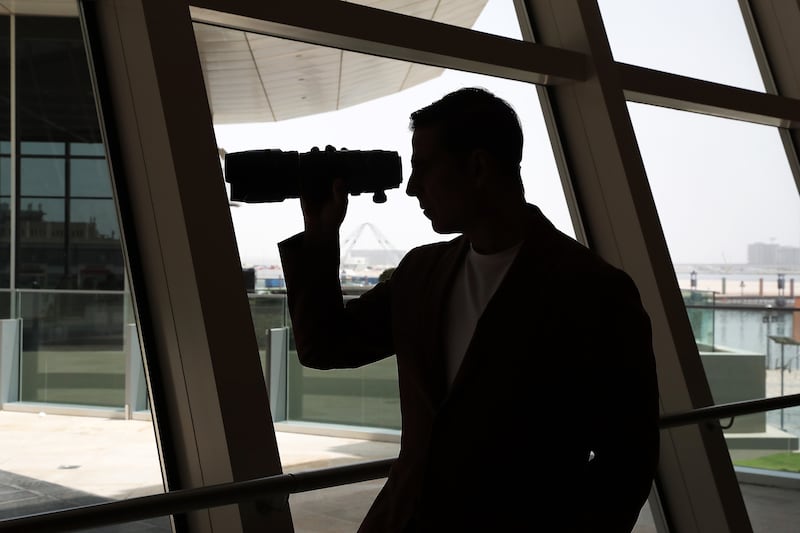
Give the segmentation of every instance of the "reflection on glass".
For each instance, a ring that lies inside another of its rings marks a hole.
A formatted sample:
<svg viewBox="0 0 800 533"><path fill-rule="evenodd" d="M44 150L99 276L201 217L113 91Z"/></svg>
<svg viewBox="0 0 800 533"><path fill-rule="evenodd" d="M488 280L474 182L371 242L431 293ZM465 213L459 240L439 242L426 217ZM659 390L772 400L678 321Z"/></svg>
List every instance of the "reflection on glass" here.
<svg viewBox="0 0 800 533"><path fill-rule="evenodd" d="M29 288L68 288L68 274L64 263L65 231L65 213L63 200L44 198L27 198L18 212L17 231L17 286Z"/></svg>
<svg viewBox="0 0 800 533"><path fill-rule="evenodd" d="M112 199L73 199L70 203L70 236L74 239L78 237L95 240L106 239L117 241L119 234L119 227L116 215L116 210Z"/></svg>
<svg viewBox="0 0 800 533"><path fill-rule="evenodd" d="M70 142L69 149L70 155L75 156L95 156L101 158L105 158L105 148L103 144L98 142L93 143L81 142Z"/></svg>
<svg viewBox="0 0 800 533"><path fill-rule="evenodd" d="M58 11L57 16L0 16L0 72L9 73L14 66L16 109L10 110L8 78L0 86L0 287L1 369L14 368L14 381L1 388L0 431L1 519L162 492L164 487L153 422L147 410L143 366L127 295L120 290L45 292L45 288L122 289L122 252L88 69L77 7L66 2L39 2L39 12ZM113 531L172 531L170 518L162 517L113 527ZM11 175L10 117L16 118L15 130L19 148L16 177ZM9 278L12 241L16 248L15 278ZM15 205L17 234L11 235L11 206ZM9 23L14 18L14 47L9 46ZM105 287L108 268L119 278ZM11 198L12 180L16 178L17 198Z"/></svg>
<svg viewBox="0 0 800 533"><path fill-rule="evenodd" d="M31 155L45 155L62 156L66 154L65 143L61 142L24 141L20 142L20 152L22 156Z"/></svg>
<svg viewBox="0 0 800 533"><path fill-rule="evenodd" d="M10 237L11 229L11 223L10 198L0 197L0 287L5 288L10 287L10 251L11 241Z"/></svg>
<svg viewBox="0 0 800 533"><path fill-rule="evenodd" d="M765 91L738 2L725 0L697 2L692 0L674 0L667 2L619 2L615 0L598 0L603 21L615 60L622 62L761 92Z"/></svg>
<svg viewBox="0 0 800 533"><path fill-rule="evenodd" d="M12 318L11 294L11 290L0 290L0 320L5 319Z"/></svg>
<svg viewBox="0 0 800 533"><path fill-rule="evenodd" d="M19 314L22 318L22 338L20 399L25 401L102 406L123 408L125 402L124 309L123 294L23 292L19 296Z"/></svg>
<svg viewBox="0 0 800 533"><path fill-rule="evenodd" d="M111 183L106 160L104 158L80 159L74 158L70 160L70 196L95 197L101 197L112 198Z"/></svg>
<svg viewBox="0 0 800 533"><path fill-rule="evenodd" d="M7 197L10 195L11 163L10 157L0 155L0 196Z"/></svg>
<svg viewBox="0 0 800 533"><path fill-rule="evenodd" d="M64 196L65 192L66 174L63 158L45 158L23 157L20 162L21 175L20 180L20 194L24 196Z"/></svg>
<svg viewBox="0 0 800 533"><path fill-rule="evenodd" d="M71 200L70 205L69 244L68 242L70 279L74 281L74 286L81 289L122 290L124 272L118 223L113 199L93 199L91 200Z"/></svg>
<svg viewBox="0 0 800 533"><path fill-rule="evenodd" d="M710 351L714 351L715 343L715 338L714 321L715 317L714 308L714 291L701 291L693 289L682 290L682 294L697 345L700 350Z"/></svg>
<svg viewBox="0 0 800 533"><path fill-rule="evenodd" d="M400 430L400 408L396 361L392 358L385 359L360 368L325 371L302 367L299 362L295 350L291 349L289 353L288 382L288 417L292 420Z"/></svg>

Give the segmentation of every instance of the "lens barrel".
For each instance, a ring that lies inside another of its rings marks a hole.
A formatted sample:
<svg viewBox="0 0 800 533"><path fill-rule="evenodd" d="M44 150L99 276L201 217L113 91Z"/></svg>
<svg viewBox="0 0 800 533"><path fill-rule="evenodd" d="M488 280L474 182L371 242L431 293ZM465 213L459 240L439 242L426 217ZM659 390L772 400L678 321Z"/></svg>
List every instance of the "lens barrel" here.
<svg viewBox="0 0 800 533"><path fill-rule="evenodd" d="M231 185L231 200L248 203L279 202L289 198L298 198L301 194L310 198L320 198L330 193L332 181L337 178L344 179L348 194L357 195L368 192L373 194L373 200L379 202L386 201L385 190L398 187L402 181L401 161L398 152L379 150L337 150L329 147L325 150L314 149L305 153L272 149L254 150L225 154L225 178Z"/></svg>

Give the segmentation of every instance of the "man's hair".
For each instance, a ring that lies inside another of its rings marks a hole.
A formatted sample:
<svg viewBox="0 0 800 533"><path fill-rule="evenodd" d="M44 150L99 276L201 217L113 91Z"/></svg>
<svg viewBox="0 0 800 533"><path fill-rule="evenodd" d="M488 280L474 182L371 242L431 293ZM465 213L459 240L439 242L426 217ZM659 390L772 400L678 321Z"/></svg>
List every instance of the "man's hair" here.
<svg viewBox="0 0 800 533"><path fill-rule="evenodd" d="M512 174L518 176L522 154L523 136L518 116L509 103L484 89L476 87L468 87L449 93L439 100L410 114L410 128L413 131L418 128L439 126L445 148L456 153L464 153L477 149L486 149L497 161L503 170Z"/></svg>

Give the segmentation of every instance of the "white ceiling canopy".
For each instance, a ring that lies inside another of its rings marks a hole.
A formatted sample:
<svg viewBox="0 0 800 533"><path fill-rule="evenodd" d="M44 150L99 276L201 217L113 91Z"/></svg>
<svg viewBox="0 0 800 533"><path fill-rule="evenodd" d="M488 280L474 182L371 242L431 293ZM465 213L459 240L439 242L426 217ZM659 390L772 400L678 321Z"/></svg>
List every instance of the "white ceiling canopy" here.
<svg viewBox="0 0 800 533"><path fill-rule="evenodd" d="M214 124L222 124L277 121L341 109L400 91L436 77L442 73L442 68L379 57L203 24L195 23L194 28ZM356 3L461 27L472 27L486 4L487 0L361 0Z"/></svg>
<svg viewBox="0 0 800 533"><path fill-rule="evenodd" d="M442 68L412 63L199 23L194 23L195 33L214 124L222 124L277 121L341 109L400 91L437 77L443 72ZM354 0L353 3L464 28L472 28L488 0ZM77 0L0 0L0 14L47 16L78 16Z"/></svg>

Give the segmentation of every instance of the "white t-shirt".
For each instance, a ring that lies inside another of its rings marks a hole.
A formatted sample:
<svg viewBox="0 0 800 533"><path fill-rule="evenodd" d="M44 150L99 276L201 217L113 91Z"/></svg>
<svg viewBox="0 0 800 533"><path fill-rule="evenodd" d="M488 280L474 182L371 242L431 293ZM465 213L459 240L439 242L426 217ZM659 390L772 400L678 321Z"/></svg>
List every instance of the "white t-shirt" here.
<svg viewBox="0 0 800 533"><path fill-rule="evenodd" d="M520 243L508 249L494 254L479 254L470 247L462 265L457 272L450 294L445 321L445 343L448 386L452 385L473 335L477 323L484 309L506 274L522 243Z"/></svg>

